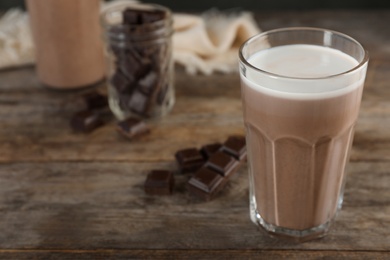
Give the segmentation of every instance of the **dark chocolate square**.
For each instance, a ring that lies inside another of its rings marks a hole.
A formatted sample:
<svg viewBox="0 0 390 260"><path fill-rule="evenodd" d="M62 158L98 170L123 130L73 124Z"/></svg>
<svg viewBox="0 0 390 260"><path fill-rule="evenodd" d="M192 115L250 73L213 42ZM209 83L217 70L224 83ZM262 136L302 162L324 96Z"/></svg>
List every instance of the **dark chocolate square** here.
<svg viewBox="0 0 390 260"><path fill-rule="evenodd" d="M205 166L217 172L223 176L227 177L228 176L235 171L239 163L236 159L229 155L221 151L218 151L212 155L206 163Z"/></svg>
<svg viewBox="0 0 390 260"><path fill-rule="evenodd" d="M128 25L140 25L142 22L141 11L139 10L128 8L123 11L123 24Z"/></svg>
<svg viewBox="0 0 390 260"><path fill-rule="evenodd" d="M134 77L130 78L122 73L120 69L117 69L113 76L112 76L110 81L111 83L119 93L131 93L132 89L132 85L134 84Z"/></svg>
<svg viewBox="0 0 390 260"><path fill-rule="evenodd" d="M144 10L133 8L134 9L128 8L123 12L123 24L130 25L139 25L157 22L157 21L162 20L165 18L166 14L164 11L160 10Z"/></svg>
<svg viewBox="0 0 390 260"><path fill-rule="evenodd" d="M137 88L143 93L149 96L157 89L158 83L158 75L156 72L152 71L151 71L138 81Z"/></svg>
<svg viewBox="0 0 390 260"><path fill-rule="evenodd" d="M151 103L151 97L148 96L144 94L137 89L136 89L131 96L128 103L128 107L131 111L140 115L147 116L148 116Z"/></svg>
<svg viewBox="0 0 390 260"><path fill-rule="evenodd" d="M148 59L148 55L147 53L148 47L143 45L140 46L138 45L134 46L133 45L133 50L141 57L147 57Z"/></svg>
<svg viewBox="0 0 390 260"><path fill-rule="evenodd" d="M108 101L107 96L101 94L95 91L86 94L85 93L83 97L84 99L88 110L94 110L104 108L108 106Z"/></svg>
<svg viewBox="0 0 390 260"><path fill-rule="evenodd" d="M127 51L126 48L119 46L117 45L119 44L111 44L110 46L111 50L116 58L119 59L120 59L120 57L126 56ZM123 33L120 30L122 29L115 29L119 32L117 33Z"/></svg>
<svg viewBox="0 0 390 260"><path fill-rule="evenodd" d="M201 150L200 150L202 154L206 160L213 154L217 152L221 147L221 144L219 143L211 143L213 144L209 144L202 146Z"/></svg>
<svg viewBox="0 0 390 260"><path fill-rule="evenodd" d="M187 188L190 194L194 196L207 201L212 199L223 187L226 181L221 175L205 167L200 168L190 179L187 184Z"/></svg>
<svg viewBox="0 0 390 260"><path fill-rule="evenodd" d="M82 111L75 113L71 119L70 124L72 129L77 132L83 132L88 133L101 126L105 123L103 121L100 117L99 114L93 111L87 110L83 111Z"/></svg>
<svg viewBox="0 0 390 260"><path fill-rule="evenodd" d="M129 106L128 108L129 101L131 97L131 95L126 93L127 94L123 93L122 93L118 95L119 103L120 108L125 111L129 111Z"/></svg>
<svg viewBox="0 0 390 260"><path fill-rule="evenodd" d="M246 145L245 138L242 136L231 136L226 140L221 149L221 151L222 151L232 156L238 160L243 160L246 156Z"/></svg>
<svg viewBox="0 0 390 260"><path fill-rule="evenodd" d="M117 123L117 127L116 128L119 133L126 137L130 139L132 139L137 136L149 133L150 132L150 128L145 124L145 122L137 118L131 117Z"/></svg>
<svg viewBox="0 0 390 260"><path fill-rule="evenodd" d="M198 149L194 148L190 148L186 149L180 150L176 152L175 157L177 161L182 173L191 172L195 171L201 167L204 163L205 161L202 155Z"/></svg>
<svg viewBox="0 0 390 260"><path fill-rule="evenodd" d="M148 73L151 69L151 65L149 60L136 57L136 55L130 51L128 51L125 53L126 54L119 57L118 58L117 64L126 77L130 80L137 80L139 79Z"/></svg>
<svg viewBox="0 0 390 260"><path fill-rule="evenodd" d="M163 53L163 50L161 50L165 47L160 45L158 46L152 46L144 47L143 50L144 55L150 60L153 61L152 64L153 69L157 72L158 72L162 74L167 74L169 69L169 63L168 65L169 60L166 59L167 55L168 54Z"/></svg>
<svg viewBox="0 0 390 260"><path fill-rule="evenodd" d="M161 170L154 170L150 172L149 172L145 181L144 186L145 193L149 194L150 195L171 195L173 190L174 184L174 177L172 172L171 171Z"/></svg>
<svg viewBox="0 0 390 260"><path fill-rule="evenodd" d="M141 17L142 22L143 24L152 23L162 20L165 18L165 12L160 10L150 10L142 12Z"/></svg>

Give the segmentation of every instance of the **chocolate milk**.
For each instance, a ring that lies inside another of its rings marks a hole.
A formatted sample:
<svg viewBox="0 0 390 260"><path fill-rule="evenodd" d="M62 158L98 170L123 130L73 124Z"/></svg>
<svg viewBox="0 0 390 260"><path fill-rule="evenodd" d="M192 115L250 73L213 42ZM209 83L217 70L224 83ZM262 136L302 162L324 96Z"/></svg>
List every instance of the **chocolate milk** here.
<svg viewBox="0 0 390 260"><path fill-rule="evenodd" d="M341 206L344 180L344 172L353 138L353 130L358 114L362 93L364 77L359 74L341 78L331 78L320 80L310 80L309 78L324 77L351 69L357 65L357 61L345 54L325 47L306 45L290 45L271 49L254 55L249 61L254 66L266 71L289 77L301 77L306 79L273 78L259 76L257 71L247 71L246 76L241 76L244 117L247 135L248 160L250 164L251 216L253 221L298 231L307 230L327 223L335 216L337 209Z"/></svg>
<svg viewBox="0 0 390 260"><path fill-rule="evenodd" d="M69 89L91 85L100 81L104 78L105 72L105 68L103 56L103 48L99 18L100 0L27 0L28 9L30 16L30 20L34 41L36 48L37 72L40 79L43 84L54 88L63 89Z"/></svg>

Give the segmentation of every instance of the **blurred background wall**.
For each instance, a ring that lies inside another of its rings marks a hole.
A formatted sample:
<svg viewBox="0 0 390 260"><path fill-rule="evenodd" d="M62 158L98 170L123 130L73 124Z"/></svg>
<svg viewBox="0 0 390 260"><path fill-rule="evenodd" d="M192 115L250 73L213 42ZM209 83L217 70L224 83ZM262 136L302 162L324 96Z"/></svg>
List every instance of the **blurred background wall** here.
<svg viewBox="0 0 390 260"><path fill-rule="evenodd" d="M151 2L161 4L167 6L176 11L202 11L213 7L217 7L221 9L238 8L236 7L249 10L257 10L288 9L328 9L332 8L349 9L373 9L390 8L390 0L151 0L143 2ZM13 7L20 6L24 7L24 0L0 0L0 9L4 10Z"/></svg>

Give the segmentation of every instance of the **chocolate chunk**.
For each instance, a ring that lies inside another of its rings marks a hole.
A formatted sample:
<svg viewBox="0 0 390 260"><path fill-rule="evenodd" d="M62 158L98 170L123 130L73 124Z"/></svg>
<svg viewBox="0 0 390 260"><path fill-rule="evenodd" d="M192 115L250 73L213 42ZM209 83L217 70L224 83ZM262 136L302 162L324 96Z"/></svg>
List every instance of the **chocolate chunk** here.
<svg viewBox="0 0 390 260"><path fill-rule="evenodd" d="M123 24L130 25L138 25L142 23L141 11L140 10L132 9L129 8L123 11Z"/></svg>
<svg viewBox="0 0 390 260"><path fill-rule="evenodd" d="M124 27L120 24L113 24L108 28L107 35L108 36L115 37L118 35L122 35L128 33L129 33L129 28L125 27ZM124 48L117 48L117 44L113 44L115 45L110 45L115 54L116 50L122 49Z"/></svg>
<svg viewBox="0 0 390 260"><path fill-rule="evenodd" d="M190 194L194 196L207 201L213 199L218 192L223 189L232 176L237 172L238 168L241 164L246 153L245 146L245 138L241 136L230 136L224 144L216 143L209 144L202 146L201 151L205 159L208 159L206 163L191 177L187 184L187 188ZM194 147L191 152L195 155L197 151ZM233 157L233 156L237 156L237 160Z"/></svg>
<svg viewBox="0 0 390 260"><path fill-rule="evenodd" d="M140 115L147 116L148 116L151 103L151 101L150 97L147 96L141 92L137 89L136 89L131 96L128 103L128 107L131 111Z"/></svg>
<svg viewBox="0 0 390 260"><path fill-rule="evenodd" d="M150 132L150 130L148 126L142 120L135 118L131 117L131 118L126 119L118 123L116 128L119 133L126 137L130 139L132 139L137 136L145 134Z"/></svg>
<svg viewBox="0 0 390 260"><path fill-rule="evenodd" d="M158 76L156 72L152 71L148 73L148 74L138 81L138 83L137 88L143 93L147 95L151 95L157 87L158 81Z"/></svg>
<svg viewBox="0 0 390 260"><path fill-rule="evenodd" d="M152 23L156 22L165 18L165 12L160 10L145 10L133 9L127 8L123 13L123 24L130 25L138 25Z"/></svg>
<svg viewBox="0 0 390 260"><path fill-rule="evenodd" d="M223 176L227 177L228 176L234 172L239 164L240 163L231 156L223 152L219 151L218 151L210 157L208 161L206 162L205 166L213 170L214 170Z"/></svg>
<svg viewBox="0 0 390 260"><path fill-rule="evenodd" d="M221 144L219 143L211 143L213 144L209 144L202 146L201 150L200 150L206 160L210 158L211 155L215 153L221 148Z"/></svg>
<svg viewBox="0 0 390 260"><path fill-rule="evenodd" d="M142 45L135 45L134 47L133 45L133 50L141 57L149 58L147 54L147 52L148 48L146 46ZM151 58L150 60L154 62Z"/></svg>
<svg viewBox="0 0 390 260"><path fill-rule="evenodd" d="M190 148L186 149L180 150L176 152L175 157L177 161L182 173L191 172L195 171L201 167L204 163L205 161L202 155L198 149L194 148Z"/></svg>
<svg viewBox="0 0 390 260"><path fill-rule="evenodd" d="M232 156L238 160L243 160L246 156L246 145L245 138L241 136L231 136L226 140L221 149L221 151L222 151Z"/></svg>
<svg viewBox="0 0 390 260"><path fill-rule="evenodd" d="M110 45L111 49L111 50L117 59L119 58L128 55L125 53L127 53L126 49L123 47L117 45L119 44L115 44L113 43Z"/></svg>
<svg viewBox="0 0 390 260"><path fill-rule="evenodd" d="M125 56L121 56L117 63L121 70L129 80L137 80L147 74L151 69L151 65L149 61L145 59L139 59L131 52L127 52Z"/></svg>
<svg viewBox="0 0 390 260"><path fill-rule="evenodd" d="M77 132L83 132L88 133L101 126L104 124L103 120L101 119L98 113L88 110L84 110L86 111L82 111L75 113L71 119L70 124L70 125L73 130Z"/></svg>
<svg viewBox="0 0 390 260"><path fill-rule="evenodd" d="M157 22L157 21L165 19L165 12L160 10L149 10L151 11L146 11L142 12L141 17L142 23L146 24L149 23Z"/></svg>
<svg viewBox="0 0 390 260"><path fill-rule="evenodd" d="M152 195L171 195L173 190L174 184L174 177L172 172L164 170L154 170L150 172L149 172L145 181L144 186L145 193Z"/></svg>
<svg viewBox="0 0 390 260"><path fill-rule="evenodd" d="M212 199L224 186L226 182L224 178L219 174L205 167L203 167L193 175L190 179L187 184L187 188L190 194L196 197L207 201Z"/></svg>
<svg viewBox="0 0 390 260"><path fill-rule="evenodd" d="M147 57L148 60L152 61L151 64L152 69L161 76L162 75L169 75L169 69L173 69L168 64L169 60L165 59L170 56L162 50L165 46L146 46L148 47L143 47L142 50L139 50L140 55L143 55L143 57Z"/></svg>
<svg viewBox="0 0 390 260"><path fill-rule="evenodd" d="M122 110L127 111L129 110L128 106L130 98L131 98L131 95L126 93L127 94L121 93L119 94L118 95L119 105Z"/></svg>
<svg viewBox="0 0 390 260"><path fill-rule="evenodd" d="M87 106L88 109L90 110L94 110L104 108L108 106L108 101L107 96L101 94L97 92L92 92L85 94L83 97Z"/></svg>
<svg viewBox="0 0 390 260"><path fill-rule="evenodd" d="M118 68L115 73L112 77L111 79L111 83L116 89L119 93L130 93L132 88L132 84L134 83L134 78L130 79L123 74Z"/></svg>

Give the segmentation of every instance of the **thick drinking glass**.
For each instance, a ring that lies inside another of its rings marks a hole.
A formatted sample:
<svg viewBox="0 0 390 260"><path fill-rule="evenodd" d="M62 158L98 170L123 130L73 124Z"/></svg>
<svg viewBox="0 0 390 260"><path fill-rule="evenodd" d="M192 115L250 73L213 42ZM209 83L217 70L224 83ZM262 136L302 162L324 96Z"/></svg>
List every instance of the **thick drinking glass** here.
<svg viewBox="0 0 390 260"><path fill-rule="evenodd" d="M342 33L323 29L311 28L287 28L266 32L253 37L243 44L239 52L240 62L241 92L248 153L250 197L250 216L252 221L273 235L279 235L301 241L323 236L328 230L342 204L345 179L345 168L348 161L354 133L354 128L358 115L368 61L368 54L356 40Z"/></svg>

